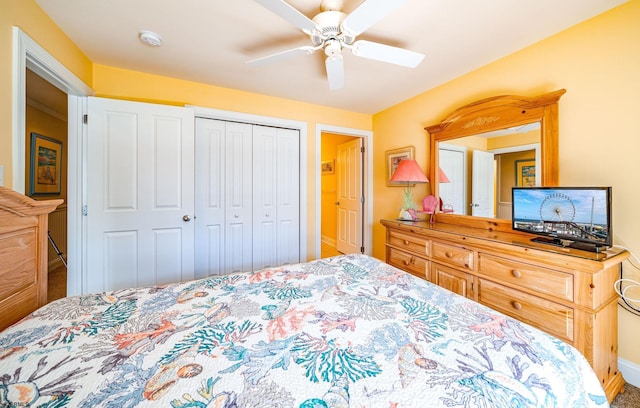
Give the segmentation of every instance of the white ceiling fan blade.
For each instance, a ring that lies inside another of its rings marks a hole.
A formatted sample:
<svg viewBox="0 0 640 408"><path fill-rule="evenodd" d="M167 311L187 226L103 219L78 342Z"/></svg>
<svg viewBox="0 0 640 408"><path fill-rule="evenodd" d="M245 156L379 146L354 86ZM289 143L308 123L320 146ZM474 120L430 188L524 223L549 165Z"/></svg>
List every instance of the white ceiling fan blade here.
<svg viewBox="0 0 640 408"><path fill-rule="evenodd" d="M256 59L246 62L247 65L256 66L262 66L271 63L292 58L297 56L304 55L308 55L313 53L317 49L311 46L302 46L297 48L284 51L274 54Z"/></svg>
<svg viewBox="0 0 640 408"><path fill-rule="evenodd" d="M356 56L394 64L414 68L423 60L424 54L408 50L379 43L363 40L359 40L354 43L352 47L352 53Z"/></svg>
<svg viewBox="0 0 640 408"><path fill-rule="evenodd" d="M342 23L342 31L346 32L352 36L357 36L379 21L387 15L406 2L406 0L366 0L361 4L351 13L346 17Z"/></svg>
<svg viewBox="0 0 640 408"><path fill-rule="evenodd" d="M335 90L343 88L344 84L344 71L343 58L341 54L336 56L331 56L326 58L325 63L329 85L329 90Z"/></svg>
<svg viewBox="0 0 640 408"><path fill-rule="evenodd" d="M312 33L316 28L316 24L310 19L289 4L282 0L255 0L255 1L271 11L299 28L308 34Z"/></svg>

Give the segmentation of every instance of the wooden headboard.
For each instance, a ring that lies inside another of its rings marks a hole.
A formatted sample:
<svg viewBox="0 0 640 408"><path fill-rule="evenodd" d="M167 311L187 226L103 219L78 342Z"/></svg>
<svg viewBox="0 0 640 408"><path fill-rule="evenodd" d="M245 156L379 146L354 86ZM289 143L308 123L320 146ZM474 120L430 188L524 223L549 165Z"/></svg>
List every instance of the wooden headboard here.
<svg viewBox="0 0 640 408"><path fill-rule="evenodd" d="M0 187L0 331L47 303L47 276L48 214L64 201L60 199L43 201L37 201L4 187Z"/></svg>

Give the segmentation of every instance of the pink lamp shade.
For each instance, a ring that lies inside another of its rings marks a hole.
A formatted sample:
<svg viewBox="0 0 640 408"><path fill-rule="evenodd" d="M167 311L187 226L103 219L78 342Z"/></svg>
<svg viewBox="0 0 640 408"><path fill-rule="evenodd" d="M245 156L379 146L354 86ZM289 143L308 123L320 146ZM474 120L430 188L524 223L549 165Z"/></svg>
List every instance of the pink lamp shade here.
<svg viewBox="0 0 640 408"><path fill-rule="evenodd" d="M412 159L403 159L389 180L393 182L421 183L425 183L430 182L420 167L416 160Z"/></svg>
<svg viewBox="0 0 640 408"><path fill-rule="evenodd" d="M450 181L450 180L447 176L440 167L439 170L439 182L442 183L449 183Z"/></svg>

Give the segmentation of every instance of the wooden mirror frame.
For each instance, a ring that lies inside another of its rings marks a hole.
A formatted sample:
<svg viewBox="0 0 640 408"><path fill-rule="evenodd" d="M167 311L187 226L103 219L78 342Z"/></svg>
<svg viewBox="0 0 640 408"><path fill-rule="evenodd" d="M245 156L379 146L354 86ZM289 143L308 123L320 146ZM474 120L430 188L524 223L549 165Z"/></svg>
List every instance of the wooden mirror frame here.
<svg viewBox="0 0 640 408"><path fill-rule="evenodd" d="M533 97L506 95L484 99L464 106L456 110L439 123L425 128L430 136L430 165L429 176L432 194L439 197L439 184L436 170L439 166L439 142L445 141L536 122L540 122L541 140L541 153L540 174L542 186L557 186L559 179L559 165L558 142L559 138L558 121L558 100L566 92L565 88L556 91ZM438 221L447 223L460 224L493 230L511 230L511 220L496 219L465 215L445 214L438 214Z"/></svg>

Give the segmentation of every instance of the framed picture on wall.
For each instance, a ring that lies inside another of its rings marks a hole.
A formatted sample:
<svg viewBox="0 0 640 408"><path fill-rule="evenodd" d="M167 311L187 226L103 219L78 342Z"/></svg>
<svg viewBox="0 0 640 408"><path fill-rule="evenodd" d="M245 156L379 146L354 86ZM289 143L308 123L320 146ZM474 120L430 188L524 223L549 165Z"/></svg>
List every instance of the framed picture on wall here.
<svg viewBox="0 0 640 408"><path fill-rule="evenodd" d="M323 175L327 175L334 174L335 172L335 159L328 161L322 161L321 164L321 174Z"/></svg>
<svg viewBox="0 0 640 408"><path fill-rule="evenodd" d="M60 141L32 132L31 137L30 172L29 195L33 196L42 195L58 195L61 191L62 146Z"/></svg>
<svg viewBox="0 0 640 408"><path fill-rule="evenodd" d="M391 182L390 180L393 174L399 165L402 160L407 159L414 159L414 150L415 150L413 146L409 146L401 148L385 151L387 172L386 181L387 186L399 186L406 187L407 183Z"/></svg>
<svg viewBox="0 0 640 408"><path fill-rule="evenodd" d="M536 168L534 159L528 160L515 160L516 172L516 187L530 187L536 185Z"/></svg>

